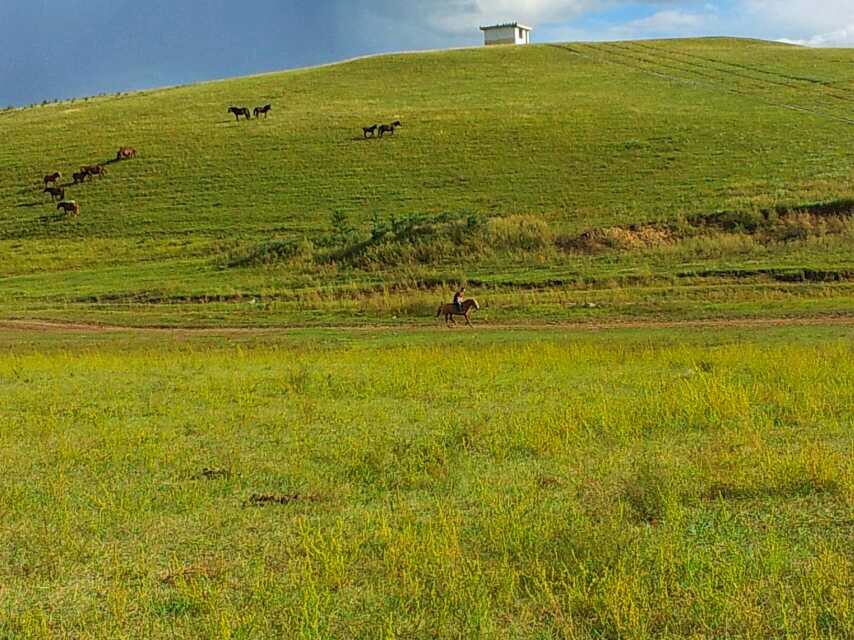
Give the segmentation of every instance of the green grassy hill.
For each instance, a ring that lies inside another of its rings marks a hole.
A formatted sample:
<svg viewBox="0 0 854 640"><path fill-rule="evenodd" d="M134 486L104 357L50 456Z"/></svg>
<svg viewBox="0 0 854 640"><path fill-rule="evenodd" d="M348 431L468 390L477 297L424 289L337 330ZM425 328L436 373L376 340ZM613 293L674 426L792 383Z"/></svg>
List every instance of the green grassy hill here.
<svg viewBox="0 0 854 640"><path fill-rule="evenodd" d="M121 322L323 321L352 316L420 315L433 306L442 285L465 278L492 291L493 308L512 314L521 288L544 287L546 298L525 302L564 315L567 286L574 305L594 300L602 288L666 287L703 284L703 300L712 299L714 286L749 285L720 295L722 300L763 307L768 299L785 298L789 310L816 302L824 311L849 308L848 276L854 268L849 198L854 197L854 172L849 156L854 140L854 50L814 50L756 41L705 39L699 40L552 45L385 56L320 68L6 111L0 115L0 303L0 315L113 319ZM57 169L68 175L83 164L109 161L122 144L139 148L138 159L108 165L108 176L67 190L83 207L79 220L60 219L38 185L43 175ZM662 305L648 292L625 295L619 314L689 311L672 296ZM270 118L237 123L226 110L230 104L254 106L272 102ZM397 119L404 125L392 139L363 140L361 126ZM833 288L779 290L798 278L839 281ZM248 312L231 304L259 295L264 303Z"/></svg>

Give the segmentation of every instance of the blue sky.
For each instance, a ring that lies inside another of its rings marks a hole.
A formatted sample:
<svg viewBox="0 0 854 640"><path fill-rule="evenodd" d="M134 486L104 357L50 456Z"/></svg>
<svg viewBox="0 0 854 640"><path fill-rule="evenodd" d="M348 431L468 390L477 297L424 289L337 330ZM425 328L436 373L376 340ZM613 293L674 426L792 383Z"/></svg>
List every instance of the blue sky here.
<svg viewBox="0 0 854 640"><path fill-rule="evenodd" d="M4 43L0 66L0 106L184 83L322 63L368 53L472 45L480 43L479 24L513 20L525 21L535 27L534 41L593 40L710 35L734 35L786 40L816 46L854 46L854 0L521 0L211 0L0 0L0 43Z"/></svg>

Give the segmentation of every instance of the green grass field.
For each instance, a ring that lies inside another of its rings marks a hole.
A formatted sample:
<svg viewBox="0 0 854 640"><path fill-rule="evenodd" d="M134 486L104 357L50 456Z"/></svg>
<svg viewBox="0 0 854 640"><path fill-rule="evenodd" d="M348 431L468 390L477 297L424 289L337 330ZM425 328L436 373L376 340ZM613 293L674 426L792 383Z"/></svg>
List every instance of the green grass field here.
<svg viewBox="0 0 854 640"><path fill-rule="evenodd" d="M811 298L821 313L829 295L837 311L849 313L854 178L849 155L854 136L854 51L808 49L755 41L702 38L698 40L551 45L385 56L320 68L169 89L59 103L0 113L0 317L64 318L128 324L220 324L222 315L252 324L243 302L261 298L272 321L287 324L423 319L460 279L474 284L470 291L503 313L532 287L581 303L603 288L632 302L618 309L600 307L600 316L678 315L687 291L713 291L724 280L744 303L733 315L767 313L766 298L775 296L777 313L799 315L807 290L780 284L818 279L835 283ZM42 175L59 168L67 176L83 164L111 160L121 144L139 148L138 159L109 165L107 177L67 190L84 209L80 219L63 220L37 188ZM270 103L274 105L270 118L236 123L226 107ZM404 125L392 139L363 140L360 127L399 118ZM709 317L728 314L696 302L686 312ZM410 302L394 309L382 301L390 293L403 293ZM674 290L660 305L646 290ZM561 309L563 319L577 320L577 304Z"/></svg>
<svg viewBox="0 0 854 640"><path fill-rule="evenodd" d="M852 637L854 467L852 463L852 331L850 326L706 331L630 330L578 334L522 330L475 333L305 331L258 336L0 333L0 519L0 638L836 638Z"/></svg>

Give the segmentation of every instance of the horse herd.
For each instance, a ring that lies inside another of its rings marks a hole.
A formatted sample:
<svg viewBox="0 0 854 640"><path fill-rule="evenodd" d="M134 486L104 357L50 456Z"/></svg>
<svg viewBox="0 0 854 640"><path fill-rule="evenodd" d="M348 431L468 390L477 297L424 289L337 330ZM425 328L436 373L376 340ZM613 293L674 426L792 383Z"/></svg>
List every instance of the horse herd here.
<svg viewBox="0 0 854 640"><path fill-rule="evenodd" d="M256 120L262 115L266 118L273 107L271 104L267 104L256 108L250 113L249 107L237 106L229 106L227 112L235 116L237 122L242 117L246 120L250 120L253 113ZM376 124L362 129L364 138L375 137L383 138L386 133L394 135L395 129L402 126L400 120L396 120L388 124Z"/></svg>
<svg viewBox="0 0 854 640"><path fill-rule="evenodd" d="M399 120L396 120L389 124L377 124L367 127L363 127L363 134L364 138L374 137L378 135L379 138L383 137L385 133L389 133L393 136L396 128L403 126Z"/></svg>
<svg viewBox="0 0 854 640"><path fill-rule="evenodd" d="M43 192L49 195L57 204L57 210L61 210L71 216L78 216L80 212L80 205L74 200L65 200L65 187L83 184L87 178L102 177L108 172L103 164L84 165L71 176L73 180L72 184L62 185L58 183L64 175L59 171L44 176L43 181L44 188ZM271 104L255 107L251 113L249 107L235 106L230 106L227 111L235 116L238 122L242 116L247 120L251 119L253 112L256 120L262 115L266 118L272 108ZM362 129L364 138L382 137L386 134L394 135L396 128L403 126L399 119L387 124L376 124ZM115 161L127 160L136 157L137 151L132 147L125 146L118 149Z"/></svg>
<svg viewBox="0 0 854 640"><path fill-rule="evenodd" d="M238 121L242 115L247 120L251 119L249 107L230 106L227 111L235 116L236 120ZM266 118L271 110L272 106L270 103L263 106L255 107L253 111L255 119L259 119L262 114Z"/></svg>
<svg viewBox="0 0 854 640"><path fill-rule="evenodd" d="M42 192L51 196L52 200L57 202L56 210L61 210L68 216L80 216L80 204L74 200L65 200L65 187L81 184L88 178L103 177L107 172L106 167L101 164L83 165L79 171L72 174L73 181L71 185L62 185L58 182L62 179L63 175L59 170L44 176L43 181L44 188ZM116 161L127 160L136 157L137 151L132 147L120 147L116 155Z"/></svg>

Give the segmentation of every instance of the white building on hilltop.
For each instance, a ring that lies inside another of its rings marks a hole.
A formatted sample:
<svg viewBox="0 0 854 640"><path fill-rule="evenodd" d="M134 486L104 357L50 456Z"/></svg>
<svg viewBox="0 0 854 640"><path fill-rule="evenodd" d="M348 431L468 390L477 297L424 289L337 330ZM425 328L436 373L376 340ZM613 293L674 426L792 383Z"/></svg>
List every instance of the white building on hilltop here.
<svg viewBox="0 0 854 640"><path fill-rule="evenodd" d="M483 27L479 28L484 32L485 45L500 45L505 44L524 45L530 43L530 36L532 28L515 22Z"/></svg>

